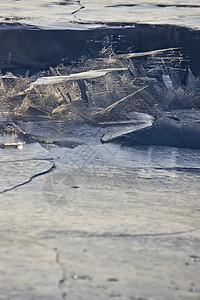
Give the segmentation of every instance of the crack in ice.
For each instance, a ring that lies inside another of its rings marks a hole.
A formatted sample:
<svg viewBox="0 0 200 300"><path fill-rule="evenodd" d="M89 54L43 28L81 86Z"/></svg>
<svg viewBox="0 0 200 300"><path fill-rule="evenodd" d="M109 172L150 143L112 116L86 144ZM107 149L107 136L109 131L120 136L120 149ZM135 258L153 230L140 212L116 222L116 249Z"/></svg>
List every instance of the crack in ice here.
<svg viewBox="0 0 200 300"><path fill-rule="evenodd" d="M64 289L63 288L64 282L65 282L67 278L66 277L66 273L64 268L60 260L60 254L57 248L54 248L54 252L56 253L56 262L58 265L62 273L62 275L60 279L59 278L58 286L60 290L62 295L62 299L66 300L67 298L66 292L62 290Z"/></svg>
<svg viewBox="0 0 200 300"><path fill-rule="evenodd" d="M73 15L76 20L77 18L76 14L81 10L85 8L85 6L81 4L81 1L78 1L78 5L80 6L79 9L76 10L71 13L71 15ZM82 21L82 19L80 18L77 19L80 21Z"/></svg>
<svg viewBox="0 0 200 300"><path fill-rule="evenodd" d="M51 172L55 167L55 166L54 162L53 164L49 169L42 172L40 172L36 174L35 174L29 178L29 179L25 181L10 188L8 188L2 191L0 191L0 194L4 194L5 193L13 190L17 188L25 185L31 182L33 179L42 175L44 175Z"/></svg>

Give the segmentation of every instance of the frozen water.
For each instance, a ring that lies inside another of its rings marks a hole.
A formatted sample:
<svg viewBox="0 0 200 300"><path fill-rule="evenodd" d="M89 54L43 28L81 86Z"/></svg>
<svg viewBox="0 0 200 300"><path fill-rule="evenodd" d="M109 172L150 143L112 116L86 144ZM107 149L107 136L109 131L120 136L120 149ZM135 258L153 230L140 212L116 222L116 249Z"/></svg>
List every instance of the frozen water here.
<svg viewBox="0 0 200 300"><path fill-rule="evenodd" d="M198 0L194 1L189 0L181 1L164 0L161 4L158 0L155 1L149 0L122 1L118 0L100 1L96 0L68 1L33 0L31 1L22 0L18 1L8 0L1 0L0 6L1 14L1 21L8 20L12 22L21 21L28 24L37 25L48 28L72 28L73 24L70 25L69 22L74 22L78 21L85 22L134 22L158 24L173 24L198 28L200 27L200 19L199 15L200 9Z"/></svg>
<svg viewBox="0 0 200 300"><path fill-rule="evenodd" d="M1 109L9 113L0 113L0 128L4 133L5 125L14 121L20 129L30 135L45 137L58 141L72 141L81 143L73 149L46 144L44 149L39 143L25 143L22 149L0 148L0 299L27 300L37 299L46 300L81 300L122 299L132 300L145 299L176 299L199 300L200 223L199 186L200 150L153 146L129 147L125 144L101 144L100 139L105 133L105 122L117 125L118 118L102 120L100 127L88 123L90 118L104 116L106 106L119 115L126 106L113 110L112 104L123 99L129 110L121 122L129 122L134 110L158 117L164 113L170 118L182 122L199 124L198 103L198 76L190 74L190 83L181 84L179 69L173 78L177 78L178 72L179 91L174 90L174 84L166 69L169 56L161 54L159 58L153 54L144 54L136 67L136 62L127 57L116 58L109 47L97 59L76 61L69 66L63 65L55 68L34 70L31 76L26 69L38 67L33 58L38 52L39 46L32 37L37 36L38 28L32 26L31 39L37 47L33 56L32 48L21 42L18 54L18 63L25 68L24 76L8 74L0 79ZM90 0L75 1L25 0L0 0L1 29L10 33L16 29L12 37L17 35L17 30L31 27L16 24L16 22L35 25L50 29L64 29L70 28L82 30L102 26L95 24L82 25L75 22L136 22L156 24L164 23L195 27L200 28L199 1L165 1L136 0L132 1L110 0L106 1ZM88 75L87 71L124 67L124 63L130 70L95 78L77 80L31 87L31 83L44 77L61 75L69 79L71 74ZM145 84L151 84L148 92L140 94L134 103L126 97ZM109 46L110 40L106 33L101 37L94 38L102 46ZM6 50L2 60L9 68L13 53ZM1 135L0 142L21 141L18 137ZM182 112L179 105L192 105ZM162 72L155 72L156 66L161 66ZM132 50L126 47L123 53L127 54ZM50 51L49 41L44 53ZM120 33L118 41L125 42ZM25 52L29 59L22 61ZM113 24L118 31L121 25ZM10 38L12 49L16 48ZM129 28L135 25L128 25L123 28ZM14 25L5 25L6 21ZM193 60L193 67L198 65Z"/></svg>

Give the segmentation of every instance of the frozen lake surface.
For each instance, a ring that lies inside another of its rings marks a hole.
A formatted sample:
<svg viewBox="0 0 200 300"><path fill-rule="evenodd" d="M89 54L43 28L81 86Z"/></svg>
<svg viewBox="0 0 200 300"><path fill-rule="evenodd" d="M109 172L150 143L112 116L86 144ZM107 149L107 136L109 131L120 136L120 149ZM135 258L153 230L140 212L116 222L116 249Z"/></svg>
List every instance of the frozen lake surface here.
<svg viewBox="0 0 200 300"><path fill-rule="evenodd" d="M1 221L0 244L1 261L0 274L1 280L0 287L1 299L74 299L127 299L166 299L170 298L183 299L199 299L199 285L200 227L199 223L200 213L199 199L200 161L200 150L182 149L150 146L133 148L111 144L101 144L99 138L102 133L93 127L87 125L70 128L68 138L73 138L76 131L75 139L85 143L73 149L53 146L46 150L38 144L25 144L22 149L2 149L0 159L1 172L0 177ZM58 129L56 124L45 124L46 132ZM33 129L36 123L28 125Z"/></svg>
<svg viewBox="0 0 200 300"><path fill-rule="evenodd" d="M120 1L115 0L99 1L1 0L0 5L1 36L5 42L0 47L0 67L2 71L0 78L0 257L0 300L59 300L100 300L104 299L129 300L156 300L171 299L200 300L200 295L200 149L190 149L186 141L191 139L198 148L199 138L199 89L198 30L200 26L200 5L198 0L188 1ZM130 146L124 136L130 131L142 133L138 128L156 127L162 117L172 128L172 133L178 131L183 148L160 146L160 140L165 137L165 131L158 134L158 139L151 144ZM193 36L193 30L182 31L177 27L135 27L134 23L181 25L197 29ZM123 140L101 143L102 136L115 135L117 131ZM195 131L186 132L186 140L183 130L189 126ZM83 44L86 52L81 52ZM64 45L66 53L61 52ZM168 49L163 50L166 42Z"/></svg>
<svg viewBox="0 0 200 300"><path fill-rule="evenodd" d="M198 0L185 0L183 1L179 0L175 1L165 0L161 1L143 0L129 0L125 1L117 0L100 1L96 0L83 0L79 1L73 0L69 1L37 0L32 0L28 1L24 0L20 0L16 1L12 0L2 0L0 4L1 15L0 18L1 21L21 22L34 25L41 25L42 27L59 29L76 26L76 21L85 23L90 22L94 23L103 22L120 22L162 24L173 24L198 28L200 27L200 5Z"/></svg>

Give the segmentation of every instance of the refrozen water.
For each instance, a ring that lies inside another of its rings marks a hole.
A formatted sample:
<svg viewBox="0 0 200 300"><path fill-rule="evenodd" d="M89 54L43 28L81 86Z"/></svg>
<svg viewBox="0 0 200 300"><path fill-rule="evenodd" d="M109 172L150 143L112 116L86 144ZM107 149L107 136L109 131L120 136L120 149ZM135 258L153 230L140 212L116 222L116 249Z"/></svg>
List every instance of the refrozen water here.
<svg viewBox="0 0 200 300"><path fill-rule="evenodd" d="M158 40L154 39L151 46L137 51L144 52L135 55L131 42L129 50L126 43L132 39L124 39L121 32L116 33L117 40L107 34L106 30L135 29L134 23L123 27L114 22L137 22L156 24L174 24L200 28L199 1L125 1L116 0L104 1L74 1L26 0L10 1L0 0L2 37L19 37L2 45L1 68L17 71L15 75L8 73L0 78L1 111L0 116L0 144L23 142L19 148L5 147L0 149L0 299L23 300L42 299L86 300L117 299L130 300L171 299L200 300L200 279L200 191L199 187L200 173L200 150L148 145L131 147L126 142L102 144L100 140L107 131L106 125L113 126L131 122L132 111L151 114L151 120L163 115L183 124L192 122L197 129L199 122L199 65L194 60L198 50L198 35L195 31L192 63L188 64L188 56L179 49L155 52ZM42 54L50 53L51 49L40 47L47 39L41 39L39 26L44 29L58 29L56 33L45 36L48 40L58 41L56 51L60 52L59 44L69 28L78 38L77 29L81 30L86 40L85 29L103 27L98 22L112 22L116 24L105 25L103 36L94 34L94 43L89 45L90 56L66 63L66 56L60 65L38 64L37 53L40 61ZM171 44L171 35L175 41L181 29L166 27L164 32ZM140 93L134 100L128 96L145 85L150 85L147 92ZM34 86L33 82L44 81L43 77L53 76L53 83ZM94 75L101 70L117 68L118 72L110 72L99 77ZM139 27L136 41L141 40L143 32L154 27ZM17 59L6 49L7 45L19 50ZM189 45L193 31L184 31L181 38L190 32L186 40ZM42 51L32 52L31 41ZM63 76L67 79L75 78L61 83L54 82ZM181 61L174 73L172 62ZM31 35L31 39L23 39L27 32ZM164 35L158 28L156 37ZM71 143L73 147L59 147L58 144L67 146ZM93 69L90 79L86 75ZM96 22L85 25L80 22ZM113 49L119 49L120 53L114 53ZM28 27L22 24L30 24L35 26ZM98 52L93 45L98 44ZM148 33L143 40L147 42Z"/></svg>
<svg viewBox="0 0 200 300"><path fill-rule="evenodd" d="M1 258L0 275L1 279L0 288L2 299L58 299L109 299L114 297L118 299L137 299L141 298L166 299L176 297L176 299L199 299L199 281L200 233L199 220L200 216L199 199L199 150L170 148L171 147L137 147L133 148L111 144L101 144L98 139L102 132L89 125L76 126L72 123L68 134L65 125L62 132L63 123L45 124L45 133L59 137L58 127L66 139L74 137L76 131L76 139L85 143L73 149L65 148L52 145L46 150L38 144L25 144L23 149L1 149L1 175L0 248ZM29 122L29 132L34 132L40 124ZM54 161L55 168L49 173Z"/></svg>
<svg viewBox="0 0 200 300"><path fill-rule="evenodd" d="M0 195L1 203L0 221L1 227L0 234L1 242L0 251L2 258L0 273L2 279L0 284L1 296L13 299L58 299L67 294L68 299L109 299L114 297L124 299L145 298L166 299L170 296L179 299L199 299L199 293L199 211L199 170L190 169L196 159L195 169L198 165L198 154L193 150L181 153L176 149L161 149L152 147L148 149L121 149L106 161L98 161L102 158L96 150L98 146L90 148L69 150L72 153L63 153L61 148L54 147L51 153L54 158L56 167L52 172L36 177L29 183ZM43 160L34 165L34 160L21 163L20 171L29 173L29 167L33 168L34 172L46 169L47 165ZM183 164L187 169L173 169L178 155L189 163ZM6 171L14 175L11 168L15 167L21 180L16 164L6 164ZM101 149L101 155L106 154L109 149ZM127 158L131 162L127 167ZM162 165L169 163L166 169ZM155 166L160 167L156 171ZM8 179L12 181L12 176Z"/></svg>
<svg viewBox="0 0 200 300"><path fill-rule="evenodd" d="M94 0L69 1L37 0L31 1L21 0L17 1L11 0L2 0L0 4L1 16L0 20L2 21L21 22L44 27L57 29L74 27L73 23L78 22L129 22L134 23L134 22L158 24L174 24L184 26L189 26L195 28L200 28L200 6L198 0L185 0L183 1L179 0L175 1L169 0L160 1L144 0L125 1L115 0L102 1Z"/></svg>

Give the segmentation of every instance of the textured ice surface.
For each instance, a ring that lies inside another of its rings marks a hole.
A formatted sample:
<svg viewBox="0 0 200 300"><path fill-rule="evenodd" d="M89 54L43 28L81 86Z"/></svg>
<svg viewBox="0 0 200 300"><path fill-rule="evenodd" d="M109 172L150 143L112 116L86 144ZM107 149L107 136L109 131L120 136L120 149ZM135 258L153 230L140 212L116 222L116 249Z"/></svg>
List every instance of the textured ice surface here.
<svg viewBox="0 0 200 300"><path fill-rule="evenodd" d="M124 299L145 298L166 299L176 297L176 299L199 299L199 198L199 173L187 171L163 170L140 168L97 167L83 165L79 166L71 165L61 162L52 173L34 179L31 183L0 196L1 200L0 220L1 224L1 240L0 251L2 258L0 269L1 282L0 287L2 296L18 299L60 299L61 295L67 294L69 299L74 300L78 298L100 300L102 296L106 299L112 298L117 295Z"/></svg>
<svg viewBox="0 0 200 300"><path fill-rule="evenodd" d="M173 24L198 28L200 27L200 8L198 0L194 1L189 0L185 1L167 1L138 0L130 1L132 0L122 1L118 0L106 1L91 0L73 1L51 1L49 0L33 1L19 0L21 1L2 0L0 4L1 16L1 21L8 20L12 22L21 21L28 24L39 25L45 28L63 29L78 26L68 23L77 21L86 22L134 22L158 24Z"/></svg>
<svg viewBox="0 0 200 300"><path fill-rule="evenodd" d="M141 112L159 115L158 106L167 105L167 116L176 120L180 119L187 123L194 122L199 123L199 115L192 107L198 108L198 79L190 75L186 90L182 90L180 77L186 73L176 72L172 74L155 72L155 66L161 66L162 70L166 68L169 56L151 57L145 56L147 60L144 69L142 63L135 69L135 64L125 58L131 71L123 74L108 74L93 81L88 79L83 83L75 81L30 89L30 83L41 77L63 75L91 70L91 61L75 62L68 68L61 66L44 71L32 77L27 73L22 76L8 74L0 80L0 93L1 109L5 110L0 116L0 129L4 132L4 125L13 121L17 123L21 130L33 135L41 135L59 141L73 140L84 144L72 149L50 145L46 145L47 150L37 143L24 145L22 149L0 149L0 299L23 300L67 300L87 300L118 299L129 300L172 299L199 300L200 292L199 282L200 274L200 206L199 201L200 159L199 150L148 146L131 148L124 144L101 144L100 139L106 130L72 113L80 113L90 119L91 108L101 117L105 108L122 99L135 91L135 84L139 88L148 82L151 86L147 93L141 93L134 104L128 109L136 108ZM161 1L97 1L64 1L36 0L32 1L18 0L20 1L0 0L1 22L10 22L15 25L3 25L5 32L14 28L23 32L24 26L14 26L19 22L57 29L76 28L82 29L100 26L95 24L81 25L68 21L109 21L163 23L170 23L199 27L199 1L162 1L162 6L156 6ZM25 46L24 39L19 48L18 62L27 70L27 66L34 69L38 64L28 64L34 61L33 48ZM121 62L112 58L113 53L108 51L108 55L92 61L93 69L122 68ZM173 97L165 90L164 101L152 101L152 94L163 95L162 78ZM110 40L98 36L96 40L104 47L108 46ZM2 60L10 65L12 55L6 50ZM23 49L27 50L30 60L20 61L24 54ZM109 120L108 115L104 122L116 123L119 119ZM57 114L58 120L52 119L52 108ZM10 137L1 136L1 142L9 141ZM161 81L161 94L157 84L155 78ZM16 48L11 37L11 50ZM37 28L33 27L33 36L37 35ZM118 107L115 113L122 113L123 109ZM193 67L197 66L197 75L199 71L198 65L193 60ZM123 121L130 121L130 112ZM187 106L187 110L179 111L181 106ZM39 44L35 43L37 50L34 55L38 54ZM194 39L198 50L197 34ZM125 98L126 105L130 104L129 99ZM119 41L123 43L124 39L121 35ZM45 44L45 52L50 49ZM148 77L145 70L151 71ZM17 37L17 30L12 36ZM73 106L70 99L77 104ZM7 131L11 129L9 124Z"/></svg>

